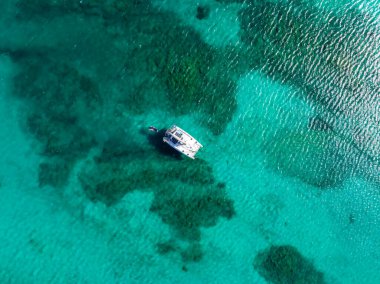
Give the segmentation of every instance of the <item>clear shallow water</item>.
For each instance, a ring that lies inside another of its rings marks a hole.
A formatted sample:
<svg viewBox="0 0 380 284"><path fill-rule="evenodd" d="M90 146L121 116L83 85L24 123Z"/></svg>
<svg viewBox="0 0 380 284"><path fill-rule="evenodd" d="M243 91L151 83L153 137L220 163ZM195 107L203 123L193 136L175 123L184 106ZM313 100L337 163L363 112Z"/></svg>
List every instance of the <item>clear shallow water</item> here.
<svg viewBox="0 0 380 284"><path fill-rule="evenodd" d="M186 0L179 4L169 1L109 1L101 6L95 1L76 3L42 1L32 4L22 0L2 2L1 71L1 162L2 220L0 224L2 242L0 278L4 283L106 283L379 283L379 177L378 173L379 131L379 87L378 82L379 14L377 2L322 2L202 1L198 5ZM197 161L180 159L161 145L160 139L145 131L150 124L163 129L173 123L187 129L205 145Z"/></svg>

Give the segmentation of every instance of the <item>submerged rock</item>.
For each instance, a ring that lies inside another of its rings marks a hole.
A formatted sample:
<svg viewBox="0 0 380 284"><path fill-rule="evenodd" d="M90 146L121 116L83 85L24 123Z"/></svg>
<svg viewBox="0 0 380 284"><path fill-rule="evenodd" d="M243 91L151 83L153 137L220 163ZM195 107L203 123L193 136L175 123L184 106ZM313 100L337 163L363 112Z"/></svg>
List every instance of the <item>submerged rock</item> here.
<svg viewBox="0 0 380 284"><path fill-rule="evenodd" d="M205 6L199 5L197 8L196 18L200 20L207 19L209 15L210 11L210 8L207 6Z"/></svg>
<svg viewBox="0 0 380 284"><path fill-rule="evenodd" d="M178 246L173 240L169 240L169 241L159 243L156 245L157 249L158 252L163 255L173 252L177 251L178 250Z"/></svg>
<svg viewBox="0 0 380 284"><path fill-rule="evenodd" d="M254 260L254 268L263 278L271 283L278 284L293 284L297 283L299 284L303 283L312 284L321 284L325 283L324 276L321 272L316 269L310 261L300 254L295 247L288 245L281 246L273 246L259 253Z"/></svg>

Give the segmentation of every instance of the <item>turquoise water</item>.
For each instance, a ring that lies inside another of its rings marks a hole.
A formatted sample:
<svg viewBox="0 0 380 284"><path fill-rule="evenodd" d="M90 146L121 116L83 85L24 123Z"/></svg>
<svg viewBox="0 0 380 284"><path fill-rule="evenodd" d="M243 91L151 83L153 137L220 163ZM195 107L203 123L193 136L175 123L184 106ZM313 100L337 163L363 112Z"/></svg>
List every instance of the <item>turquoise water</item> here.
<svg viewBox="0 0 380 284"><path fill-rule="evenodd" d="M379 176L380 152L380 13L378 1L329 0L257 1L222 0L182 1L166 0L48 1L5 0L1 2L0 39L0 167L1 217L0 283L380 283L380 180ZM194 160L179 156L161 143L161 137L146 130L151 125L164 129L174 123L187 130L205 146Z"/></svg>

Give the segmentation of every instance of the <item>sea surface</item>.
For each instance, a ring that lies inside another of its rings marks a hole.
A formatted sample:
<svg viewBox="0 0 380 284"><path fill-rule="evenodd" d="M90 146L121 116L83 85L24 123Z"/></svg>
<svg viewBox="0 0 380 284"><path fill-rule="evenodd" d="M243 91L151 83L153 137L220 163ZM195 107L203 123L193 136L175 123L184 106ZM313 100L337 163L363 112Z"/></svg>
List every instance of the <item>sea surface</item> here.
<svg viewBox="0 0 380 284"><path fill-rule="evenodd" d="M380 2L376 0L180 0L80 0L1 0L0 5L0 276L0 283L216 283L333 283L380 284ZM183 157L161 142L163 133L172 123L182 127L204 145L195 160ZM149 126L158 127L158 134L147 130Z"/></svg>

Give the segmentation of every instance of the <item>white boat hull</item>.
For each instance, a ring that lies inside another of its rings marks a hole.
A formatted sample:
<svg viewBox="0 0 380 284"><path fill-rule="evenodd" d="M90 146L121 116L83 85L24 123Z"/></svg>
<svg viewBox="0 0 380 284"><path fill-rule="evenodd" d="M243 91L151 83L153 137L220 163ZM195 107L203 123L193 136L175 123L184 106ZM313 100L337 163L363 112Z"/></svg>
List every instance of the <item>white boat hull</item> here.
<svg viewBox="0 0 380 284"><path fill-rule="evenodd" d="M195 159L195 156L199 149L203 147L195 138L182 129L175 125L173 125L165 132L165 136L163 139L163 141L173 148L179 152L192 159Z"/></svg>

